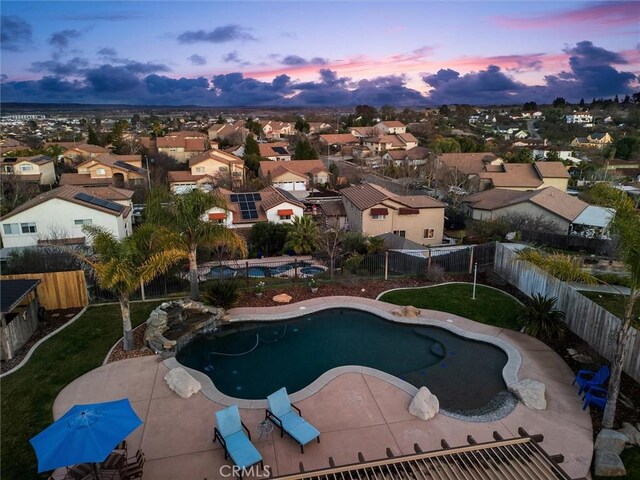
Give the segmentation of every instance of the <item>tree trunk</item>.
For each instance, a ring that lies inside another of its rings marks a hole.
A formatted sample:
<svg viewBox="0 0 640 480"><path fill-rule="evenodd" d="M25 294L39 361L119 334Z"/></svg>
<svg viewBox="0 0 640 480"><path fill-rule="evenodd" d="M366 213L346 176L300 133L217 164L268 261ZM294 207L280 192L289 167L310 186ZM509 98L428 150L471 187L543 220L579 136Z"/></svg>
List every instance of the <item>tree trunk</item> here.
<svg viewBox="0 0 640 480"><path fill-rule="evenodd" d="M335 265L335 257L333 256L331 256L330 261L330 279L333 279L334 275Z"/></svg>
<svg viewBox="0 0 640 480"><path fill-rule="evenodd" d="M602 423L603 427L609 429L613 428L616 413L617 401L619 394L624 361L627 353L627 345L631 332L631 327L633 316L633 309L636 301L640 295L640 290L633 286L625 306L624 317L622 323L617 335L616 349L611 371L612 371L609 383L607 401Z"/></svg>
<svg viewBox="0 0 640 480"><path fill-rule="evenodd" d="M119 302L120 302L121 313L122 317L123 325L123 348L126 352L134 349L134 339L131 322L130 313L130 304L128 295L121 294Z"/></svg>
<svg viewBox="0 0 640 480"><path fill-rule="evenodd" d="M197 270L196 247L192 246L189 252L189 264L190 272L189 276L190 280L191 300L199 300L199 290Z"/></svg>

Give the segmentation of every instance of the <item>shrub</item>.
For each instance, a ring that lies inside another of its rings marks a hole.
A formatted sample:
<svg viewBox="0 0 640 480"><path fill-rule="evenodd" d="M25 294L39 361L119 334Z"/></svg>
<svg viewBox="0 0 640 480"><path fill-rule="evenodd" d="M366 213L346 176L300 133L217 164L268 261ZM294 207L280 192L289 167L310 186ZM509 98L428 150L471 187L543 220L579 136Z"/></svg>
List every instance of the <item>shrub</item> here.
<svg viewBox="0 0 640 480"><path fill-rule="evenodd" d="M522 332L541 339L561 338L564 333L564 323L565 313L555 309L557 298L553 297L545 297L539 294L534 294L522 314L520 319L523 326Z"/></svg>
<svg viewBox="0 0 640 480"><path fill-rule="evenodd" d="M603 282L609 285L623 286L623 287L631 288L631 278L627 275L623 274L611 273L595 273L594 277Z"/></svg>
<svg viewBox="0 0 640 480"><path fill-rule="evenodd" d="M238 282L234 280L216 280L207 284L202 295L203 299L206 304L225 309L229 309L235 306L239 300L240 297L239 286Z"/></svg>
<svg viewBox="0 0 640 480"><path fill-rule="evenodd" d="M438 265L433 265L427 269L425 276L426 280L430 282L438 283L442 283L445 278L445 270L442 266Z"/></svg>

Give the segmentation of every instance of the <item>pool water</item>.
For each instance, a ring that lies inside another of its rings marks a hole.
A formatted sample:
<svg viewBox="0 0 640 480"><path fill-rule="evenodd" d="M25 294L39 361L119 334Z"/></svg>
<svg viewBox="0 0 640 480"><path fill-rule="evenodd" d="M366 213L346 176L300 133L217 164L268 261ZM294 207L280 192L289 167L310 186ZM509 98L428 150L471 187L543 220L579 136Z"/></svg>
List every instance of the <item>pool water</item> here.
<svg viewBox="0 0 640 480"><path fill-rule="evenodd" d="M301 273L302 273L308 276L313 276L317 274L325 273L325 269L315 266L309 266L311 267L306 267L301 269Z"/></svg>
<svg viewBox="0 0 640 480"><path fill-rule="evenodd" d="M346 309L329 309L284 322L266 324L251 322L229 326L215 333L200 335L177 353L177 360L185 366L201 371L210 377L217 388L223 393L233 397L248 399L262 399L283 386L291 393L301 390L330 369L345 365L358 365L372 367L400 378L417 387L426 386L439 398L441 408L454 412L467 413L482 410L506 388L501 372L508 359L504 351L493 345L464 338L440 328L402 324L385 320L368 312Z"/></svg>

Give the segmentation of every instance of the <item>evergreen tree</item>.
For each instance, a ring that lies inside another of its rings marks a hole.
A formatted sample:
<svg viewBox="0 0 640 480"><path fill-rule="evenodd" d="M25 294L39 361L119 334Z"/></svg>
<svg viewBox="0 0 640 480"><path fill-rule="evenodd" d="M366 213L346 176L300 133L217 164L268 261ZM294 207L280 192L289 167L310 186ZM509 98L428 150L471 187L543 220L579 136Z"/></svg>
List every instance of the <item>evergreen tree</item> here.
<svg viewBox="0 0 640 480"><path fill-rule="evenodd" d="M614 103L617 103L615 104L619 103L619 99L617 94L616 94L614 99Z"/></svg>
<svg viewBox="0 0 640 480"><path fill-rule="evenodd" d="M585 103L584 98L581 98L580 103L579 101L579 106L582 110L585 106Z"/></svg>
<svg viewBox="0 0 640 480"><path fill-rule="evenodd" d="M300 138L296 144L295 149L294 159L298 160L317 159L318 157L317 153L306 138Z"/></svg>
<svg viewBox="0 0 640 480"><path fill-rule="evenodd" d="M310 125L309 124L305 119L301 117L297 117L295 124L295 129L300 132L303 133L309 133L310 129Z"/></svg>
<svg viewBox="0 0 640 480"><path fill-rule="evenodd" d="M100 143L99 139L94 129L90 126L88 128L88 138L87 143L90 144L95 145L99 145Z"/></svg>
<svg viewBox="0 0 640 480"><path fill-rule="evenodd" d="M249 134L246 138L244 148L244 155L253 155L260 156L259 146L253 135Z"/></svg>

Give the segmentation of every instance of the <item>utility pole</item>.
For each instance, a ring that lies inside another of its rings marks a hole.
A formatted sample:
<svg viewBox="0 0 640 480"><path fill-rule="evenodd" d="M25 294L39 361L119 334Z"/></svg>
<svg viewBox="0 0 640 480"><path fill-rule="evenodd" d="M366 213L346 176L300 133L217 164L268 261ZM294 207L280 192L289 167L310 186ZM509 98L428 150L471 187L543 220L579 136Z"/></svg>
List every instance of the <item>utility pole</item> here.
<svg viewBox="0 0 640 480"><path fill-rule="evenodd" d="M145 155L145 160L147 173L148 185L149 190L151 190L151 183L149 166L148 157L149 156Z"/></svg>

